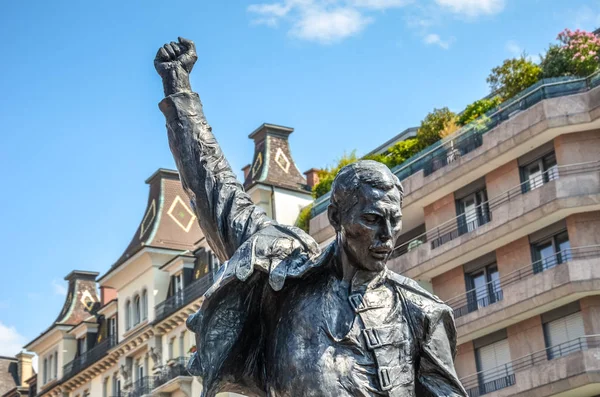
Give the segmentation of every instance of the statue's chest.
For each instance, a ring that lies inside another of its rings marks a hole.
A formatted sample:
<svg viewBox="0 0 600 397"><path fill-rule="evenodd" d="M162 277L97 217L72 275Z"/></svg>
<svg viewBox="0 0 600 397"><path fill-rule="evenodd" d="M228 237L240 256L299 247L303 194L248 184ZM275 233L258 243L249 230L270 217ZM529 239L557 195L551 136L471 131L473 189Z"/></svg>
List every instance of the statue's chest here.
<svg viewBox="0 0 600 397"><path fill-rule="evenodd" d="M274 347L267 350L277 364L267 372L273 383L272 396L302 395L327 396L379 396L383 395L400 396L411 396L412 387L404 387L413 381L413 344L411 334L403 315L402 305L395 289L384 284L361 293L352 293L336 279L292 293L281 307L280 318L273 335ZM404 390L400 395L400 387Z"/></svg>

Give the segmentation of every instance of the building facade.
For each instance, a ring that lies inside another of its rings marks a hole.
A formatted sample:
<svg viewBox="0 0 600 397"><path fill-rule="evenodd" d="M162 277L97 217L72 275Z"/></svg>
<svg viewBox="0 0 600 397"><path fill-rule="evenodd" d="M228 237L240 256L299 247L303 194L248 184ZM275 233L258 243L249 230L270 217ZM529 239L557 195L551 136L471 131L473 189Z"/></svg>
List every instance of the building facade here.
<svg viewBox="0 0 600 397"><path fill-rule="evenodd" d="M185 320L199 308L203 294L212 283L213 272L221 265L209 248L175 170L159 169L145 181L149 186L149 195L142 219L123 254L104 274L75 270L65 277L69 285L64 306L50 327L23 348L38 355L39 375L37 384L31 387L31 396L58 397L137 397L148 395L182 397L200 395L201 385L186 372L186 364L195 348L194 335L185 328ZM294 163L287 139L294 129L265 123L249 135L256 145L252 164L244 168L244 186L256 204L260 206L273 218L282 223L293 223L301 209L312 202L311 188ZM11 361L11 368L16 375L16 359ZM235 393L223 393L222 396L235 396ZM5 393L2 397L14 397Z"/></svg>
<svg viewBox="0 0 600 397"><path fill-rule="evenodd" d="M415 280L447 302L454 311L458 336L457 371L470 396L600 396L600 86L600 74L589 78L559 82L541 82L490 115L483 128L464 128L394 169L405 189L403 231L388 267ZM56 397L104 397L156 395L198 396L201 385L186 373L185 364L196 345L193 336L185 327L185 319L197 310L219 264L207 245L175 171L160 169L147 180L150 192L142 220L123 255L103 274L75 270L66 277L70 289L64 306L52 326L25 347L39 356L39 373L29 395ZM309 187L317 181L315 169L301 174L293 162L288 142L292 128L264 124L248 136L256 143L252 163L244 168L244 185L254 202L281 223L292 224L301 209L312 202ZM310 233L323 247L335 237L327 218L328 195L315 200L310 221ZM373 151L377 152L415 132L411 128Z"/></svg>
<svg viewBox="0 0 600 397"><path fill-rule="evenodd" d="M388 266L393 270L414 279L445 301L454 309L458 338L457 372L470 396L600 396L600 90L597 76L572 83L543 83L490 116L489 124L482 130L464 129L394 170L405 186L403 233ZM314 204L310 232L323 245L334 237L325 209L329 198L323 197Z"/></svg>

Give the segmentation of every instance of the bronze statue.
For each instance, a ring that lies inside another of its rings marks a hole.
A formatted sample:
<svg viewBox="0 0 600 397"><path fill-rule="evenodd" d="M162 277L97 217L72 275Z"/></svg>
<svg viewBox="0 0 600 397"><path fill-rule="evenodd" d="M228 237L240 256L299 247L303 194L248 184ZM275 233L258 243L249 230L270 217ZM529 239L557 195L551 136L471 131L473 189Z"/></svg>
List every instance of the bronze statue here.
<svg viewBox="0 0 600 397"><path fill-rule="evenodd" d="M189 365L190 373L198 376L203 386L202 396L211 397L222 391L238 392L250 396L294 397L303 396L466 396L455 372L453 361L456 350L456 336L452 310L413 281L387 269L386 264L401 230L403 188L397 177L383 164L372 161L360 161L343 168L334 181L328 215L337 239L322 252L311 237L298 228L277 224L251 201L228 164L204 116L199 96L190 90L189 75L197 59L194 42L180 38L178 43L172 42L161 47L155 59L155 66L163 81L165 97L159 105L166 118L169 141L183 184L211 248L225 264L221 268L199 311L188 319L188 328L196 334L197 350Z"/></svg>

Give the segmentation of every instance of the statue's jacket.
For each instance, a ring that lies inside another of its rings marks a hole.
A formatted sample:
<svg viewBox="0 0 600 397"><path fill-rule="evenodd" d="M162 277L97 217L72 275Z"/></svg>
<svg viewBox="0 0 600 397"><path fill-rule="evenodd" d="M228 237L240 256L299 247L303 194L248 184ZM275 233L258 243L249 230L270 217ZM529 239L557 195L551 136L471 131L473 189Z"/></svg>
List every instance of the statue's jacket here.
<svg viewBox="0 0 600 397"><path fill-rule="evenodd" d="M189 318L187 325L196 335L196 350L188 366L191 373L199 378L203 388L202 396L211 397L222 391L238 392L250 396L291 397L296 396L467 396L455 372L453 361L456 353L456 333L451 309L415 282L386 269L375 277L359 270L350 283L342 280L336 258L337 243L333 243L320 253L313 239L296 228L277 224L252 202L239 183L222 153L204 116L198 94L180 93L165 98L159 105L166 118L170 144L182 181L211 249L225 262L215 277L214 283L205 295L200 310ZM292 240L302 242L294 260L278 256Z"/></svg>

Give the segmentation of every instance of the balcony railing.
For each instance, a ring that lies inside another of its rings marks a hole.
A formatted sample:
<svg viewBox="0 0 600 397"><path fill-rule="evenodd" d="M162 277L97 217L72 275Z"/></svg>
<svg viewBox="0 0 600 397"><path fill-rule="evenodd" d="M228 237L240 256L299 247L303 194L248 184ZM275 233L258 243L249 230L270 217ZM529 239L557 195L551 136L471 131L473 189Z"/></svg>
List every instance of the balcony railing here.
<svg viewBox="0 0 600 397"><path fill-rule="evenodd" d="M129 392L124 395L124 397L139 397L150 394L154 388L155 380L153 376L147 376L139 379L132 384Z"/></svg>
<svg viewBox="0 0 600 397"><path fill-rule="evenodd" d="M392 170L401 181L423 169L425 177L481 146L483 141L482 136L517 113L527 109L543 100L558 97L576 94L588 91L600 85L600 71L585 78L564 78L544 79L525 90L515 97L503 103L498 108L493 109L483 116L462 128L454 134L428 147ZM315 201L314 205L311 211L312 218L325 211L330 202L330 192Z"/></svg>
<svg viewBox="0 0 600 397"><path fill-rule="evenodd" d="M172 314L193 301L200 298L210 287L213 283L214 273L211 272L191 284L159 304L155 308L155 321L160 321Z"/></svg>
<svg viewBox="0 0 600 397"><path fill-rule="evenodd" d="M155 377L154 388L157 388L180 376L191 376L187 370L187 364L189 360L189 357L179 357L173 362L168 365L164 366L160 372L160 374Z"/></svg>
<svg viewBox="0 0 600 397"><path fill-rule="evenodd" d="M68 379L93 364L106 355L109 350L117 344L117 339L114 335L109 337L92 348L74 359L70 362L63 366L63 380Z"/></svg>
<svg viewBox="0 0 600 397"><path fill-rule="evenodd" d="M562 343L528 355L491 369L479 372L475 374L462 378L461 381L466 390L469 397L477 397L486 394L514 385L516 382L515 373L525 370L544 363L550 360L568 355L578 351L582 351L594 348L600 348L600 335L591 335L578 338Z"/></svg>
<svg viewBox="0 0 600 397"><path fill-rule="evenodd" d="M465 293L450 299L446 302L454 311L455 319L484 307L502 300L504 295L502 289L508 286L533 275L561 264L574 260L593 258L600 257L600 245L592 245L588 246L576 247L560 251L551 256L547 257L524 266L496 280L491 281L477 288L469 290Z"/></svg>
<svg viewBox="0 0 600 397"><path fill-rule="evenodd" d="M394 251L394 257L398 257L403 255L422 244L426 242L431 242L431 249L434 249L463 235L472 231L491 220L493 210L503 204L544 185L550 181L566 176L570 175L600 171L600 161L589 162L560 166L554 166L543 173L531 178L512 188L478 205L467 214L462 214L445 222L438 226L404 243L397 246Z"/></svg>

